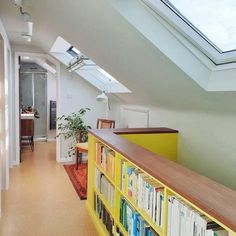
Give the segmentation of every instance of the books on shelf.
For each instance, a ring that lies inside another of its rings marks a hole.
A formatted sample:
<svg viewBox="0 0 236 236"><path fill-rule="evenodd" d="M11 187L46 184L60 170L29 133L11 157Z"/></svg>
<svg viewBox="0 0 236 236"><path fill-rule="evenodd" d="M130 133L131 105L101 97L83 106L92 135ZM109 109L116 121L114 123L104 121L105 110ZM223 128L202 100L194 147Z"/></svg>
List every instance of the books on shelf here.
<svg viewBox="0 0 236 236"><path fill-rule="evenodd" d="M130 162L128 159L117 156L118 159L115 162L115 152L103 144L97 141L96 146L96 153L94 171L95 172L93 189L94 193L94 209L97 215L99 222L104 225L104 236L106 231L108 236L122 236L126 235L131 236L222 236L233 236L219 225L190 205L181 197L167 195L163 185L158 181ZM169 195L175 193L167 186ZM115 170L118 171L115 180ZM115 188L119 189L119 191L115 191ZM118 166L114 167L117 162Z"/></svg>
<svg viewBox="0 0 236 236"><path fill-rule="evenodd" d="M207 217L196 210L189 206L179 198L175 196L168 196L168 223L167 236L199 236L197 235L204 236L229 236L229 233L218 225L218 224L211 220Z"/></svg>
<svg viewBox="0 0 236 236"><path fill-rule="evenodd" d="M114 197L115 189L114 187L105 176L105 175L98 170L99 169L95 167L95 187L96 189L100 194L104 196L104 197L107 201L111 207L112 209L114 206Z"/></svg>
<svg viewBox="0 0 236 236"><path fill-rule="evenodd" d="M96 163L104 169L111 178L114 178L115 172L115 152L107 147L100 143L96 143L96 155L95 159Z"/></svg>
<svg viewBox="0 0 236 236"><path fill-rule="evenodd" d="M142 217L142 216L129 205L124 198L121 197L120 200L120 223L123 225L129 236L159 236L155 231L155 230L151 228L151 227Z"/></svg>
<svg viewBox="0 0 236 236"><path fill-rule="evenodd" d="M112 216L109 213L105 207L102 201L96 193L94 193L94 209L102 223L103 223L109 235L110 236L114 236L114 230L115 232L114 226L114 220Z"/></svg>
<svg viewBox="0 0 236 236"><path fill-rule="evenodd" d="M164 187L147 175L137 168L131 165L127 161L123 160L121 162L121 180L120 187L123 192L136 204L138 208L144 211L152 219L154 223L161 227L163 226L164 199Z"/></svg>

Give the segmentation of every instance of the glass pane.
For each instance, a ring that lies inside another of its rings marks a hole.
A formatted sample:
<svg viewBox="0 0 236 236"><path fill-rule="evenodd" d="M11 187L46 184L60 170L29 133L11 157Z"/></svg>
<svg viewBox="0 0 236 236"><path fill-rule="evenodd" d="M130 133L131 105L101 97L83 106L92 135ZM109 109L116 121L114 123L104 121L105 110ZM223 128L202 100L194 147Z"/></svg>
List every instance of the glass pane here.
<svg viewBox="0 0 236 236"><path fill-rule="evenodd" d="M22 103L23 107L33 106L33 100L32 83L32 73L26 73L22 74L21 86L22 88Z"/></svg>
<svg viewBox="0 0 236 236"><path fill-rule="evenodd" d="M47 82L46 78L47 78L45 73L35 73L34 76L34 95L35 105L34 107L38 110L40 118L36 119L35 120L35 138L39 138L46 137L46 135L47 129L46 131L47 123L47 109L46 96L47 86Z"/></svg>
<svg viewBox="0 0 236 236"><path fill-rule="evenodd" d="M192 24L210 40L217 47L223 52L232 50L236 50L236 26L235 22L236 16L236 0L175 0L162 0L169 5L170 2L173 6L171 7L174 8Z"/></svg>

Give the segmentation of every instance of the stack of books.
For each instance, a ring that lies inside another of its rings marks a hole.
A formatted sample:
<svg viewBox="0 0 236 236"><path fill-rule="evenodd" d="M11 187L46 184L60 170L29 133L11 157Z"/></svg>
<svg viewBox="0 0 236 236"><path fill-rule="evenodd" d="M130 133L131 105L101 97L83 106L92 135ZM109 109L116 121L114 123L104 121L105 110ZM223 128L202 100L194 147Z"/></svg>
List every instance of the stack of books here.
<svg viewBox="0 0 236 236"><path fill-rule="evenodd" d="M164 201L164 187L155 181L149 176L138 169L132 166L124 160L122 160L121 165L121 190L136 204L138 208L145 211L149 216L158 226L162 227L163 223Z"/></svg>
<svg viewBox="0 0 236 236"><path fill-rule="evenodd" d="M124 227L126 231L127 231L129 236L159 236L151 227L141 216L138 212L137 212L127 203L125 199L121 197L120 202L120 222Z"/></svg>
<svg viewBox="0 0 236 236"><path fill-rule="evenodd" d="M115 172L115 152L107 147L100 143L96 143L96 160L95 160L97 164L103 168L111 178L114 178Z"/></svg>
<svg viewBox="0 0 236 236"><path fill-rule="evenodd" d="M114 220L105 207L103 203L99 197L95 192L94 194L94 209L96 212L98 216L101 221L105 226L109 235L110 236L114 236Z"/></svg>
<svg viewBox="0 0 236 236"><path fill-rule="evenodd" d="M203 215L195 209L188 205L176 196L168 196L168 227L167 236L199 236L197 235L206 236L229 236L230 234L216 223L214 222L204 215Z"/></svg>
<svg viewBox="0 0 236 236"><path fill-rule="evenodd" d="M103 173L101 173L96 167L95 170L95 187L98 192L104 196L104 197L110 205L112 209L114 206L114 194L115 190L114 186L110 183Z"/></svg>

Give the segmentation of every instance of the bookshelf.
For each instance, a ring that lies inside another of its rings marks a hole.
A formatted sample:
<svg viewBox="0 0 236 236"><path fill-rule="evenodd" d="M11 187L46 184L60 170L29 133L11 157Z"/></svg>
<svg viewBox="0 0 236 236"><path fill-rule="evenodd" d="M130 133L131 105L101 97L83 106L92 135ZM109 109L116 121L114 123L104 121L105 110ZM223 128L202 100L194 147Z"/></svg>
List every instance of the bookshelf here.
<svg viewBox="0 0 236 236"><path fill-rule="evenodd" d="M166 128L150 128L146 129L134 129L90 130L89 137L88 178L88 193L86 206L97 228L99 235L111 235L120 236L136 235L165 236L191 236L190 232L195 232L195 235L208 236L236 236L236 192L227 188L176 163L177 157L177 151L178 131Z"/></svg>

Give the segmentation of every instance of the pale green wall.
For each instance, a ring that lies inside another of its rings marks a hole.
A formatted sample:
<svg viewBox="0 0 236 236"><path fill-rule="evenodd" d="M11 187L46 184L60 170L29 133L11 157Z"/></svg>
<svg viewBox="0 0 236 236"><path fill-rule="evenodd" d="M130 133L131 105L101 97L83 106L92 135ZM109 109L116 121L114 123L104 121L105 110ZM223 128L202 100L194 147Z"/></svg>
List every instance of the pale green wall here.
<svg viewBox="0 0 236 236"><path fill-rule="evenodd" d="M143 107L131 105L129 107L149 109L149 117L150 127L167 127L179 130L178 155L178 162L183 165L218 182L223 184L235 190L236 190L236 122L236 110L234 113L233 102L232 102L232 111L224 110L224 106L221 106L218 110L210 108L208 110L204 109L200 110L198 109L194 110L186 109L179 110L171 108L167 109L154 107ZM120 127L125 127L125 124L120 123ZM118 116L116 120L122 120ZM120 116L122 118L122 111Z"/></svg>
<svg viewBox="0 0 236 236"><path fill-rule="evenodd" d="M150 110L150 126L165 126L179 130L179 144L178 161L182 164L227 186L236 190L236 118L236 112L223 112L222 110L211 112L196 110L195 111L189 110L171 110L152 108Z"/></svg>

